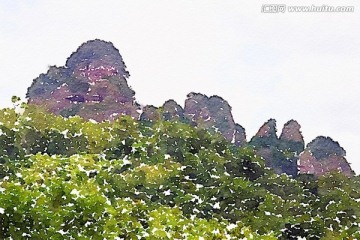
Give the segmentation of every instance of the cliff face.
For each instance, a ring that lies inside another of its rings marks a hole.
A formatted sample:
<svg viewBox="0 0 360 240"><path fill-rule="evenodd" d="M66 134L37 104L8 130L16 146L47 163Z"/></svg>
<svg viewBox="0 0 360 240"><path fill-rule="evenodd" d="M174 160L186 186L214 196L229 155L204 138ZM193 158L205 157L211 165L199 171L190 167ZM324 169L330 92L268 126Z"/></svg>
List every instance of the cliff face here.
<svg viewBox="0 0 360 240"><path fill-rule="evenodd" d="M229 103L219 96L208 96L193 92L187 95L184 108L173 100L168 100L159 108L151 105L147 105L141 109L139 104L135 100L135 92L128 86L127 79L130 75L119 52L112 43L100 40L92 40L81 45L67 60L65 66L61 67L51 66L47 72L34 79L27 92L28 103L37 105L53 113L66 117L78 115L86 119L93 119L97 121L113 120L122 115L128 115L141 121L152 122L160 120L185 122L208 130L213 133L218 132L228 141L237 146L251 145L255 148L258 154L264 158L267 165L275 170L277 174L285 173L295 177L299 173L307 173L319 176L331 171L338 170L351 177L354 173L345 158L345 152L338 143L329 138L319 137L308 144L304 151L304 140L298 123L294 120L290 120L284 125L280 137L277 136L276 119L271 119L264 124L253 138L247 144L245 129L234 121Z"/></svg>
<svg viewBox="0 0 360 240"><path fill-rule="evenodd" d="M29 100L29 104L35 104L40 106L53 113L67 117L77 115L87 119L93 119L99 121L116 119L120 115L129 115L135 118L139 116L138 112L139 107L134 98L135 92L128 85L126 79L129 75L121 56L117 49L109 42L98 40L93 40L82 44L68 59L64 67L51 67L46 74L42 74L34 80L32 84L28 89L27 96Z"/></svg>
<svg viewBox="0 0 360 240"><path fill-rule="evenodd" d="M118 76L121 78L127 78L130 76L127 70L124 62L118 50L114 47L112 43L99 40L92 40L94 41L89 41L83 44L68 58L66 63L66 67L73 72L76 76L80 76L84 77L90 81L95 81L111 76Z"/></svg>
<svg viewBox="0 0 360 240"><path fill-rule="evenodd" d="M185 121L184 109L176 102L173 100L169 100L165 102L162 107L163 109L163 119L168 121L169 120Z"/></svg>
<svg viewBox="0 0 360 240"><path fill-rule="evenodd" d="M161 119L167 121L169 121L174 120L182 122L186 121L186 119L184 115L184 109L178 104L173 100L169 100L164 103L160 109L159 108L152 105L147 105L142 108L142 113L139 120L144 121L153 122Z"/></svg>
<svg viewBox="0 0 360 240"><path fill-rule="evenodd" d="M281 149L286 150L293 152L295 152L298 154L304 150L304 145L305 145L303 136L300 130L301 126L298 122L294 120L289 120L284 126L282 130L282 132L279 138L279 139L281 143Z"/></svg>
<svg viewBox="0 0 360 240"><path fill-rule="evenodd" d="M319 136L307 145L306 149L304 149L305 145L303 137L300 130L301 126L295 120L291 120L286 123L279 138L277 137L276 130L276 120L271 119L262 126L261 126L257 134L251 139L250 144L255 148L257 152L265 161L267 166L274 169L277 174L285 173L292 176L296 176L299 174L312 174L317 177L333 171L339 171L349 177L355 175L345 157L346 154L344 149L335 141L328 137Z"/></svg>
<svg viewBox="0 0 360 240"><path fill-rule="evenodd" d="M288 155L293 155L293 156L290 161L297 162L298 158L301 152L304 150L305 144L303 136L300 130L301 126L298 122L294 120L291 120L286 123L285 123L281 134L279 138L279 150L284 153L289 153Z"/></svg>
<svg viewBox="0 0 360 240"><path fill-rule="evenodd" d="M263 125L260 128L256 135L250 140L250 145L254 146L257 152L265 161L267 166L274 169L275 172L279 174L285 173L295 177L297 174L297 157L300 152L298 152L297 140L303 138L299 130L300 126L293 120L286 123L284 127L280 138L277 137L276 120L274 119L270 119ZM298 139L294 137L295 135Z"/></svg>
<svg viewBox="0 0 360 240"><path fill-rule="evenodd" d="M216 96L210 97L200 94L190 93L185 103L185 110L173 100L166 101L160 111L157 107L148 105L143 108L140 117L140 107L135 100L135 92L128 86L127 79L129 75L121 55L112 43L99 40L92 40L81 45L67 60L65 66L61 67L51 66L47 73L41 75L33 81L27 92L28 103L38 105L53 113L66 117L78 115L86 119L92 119L97 121L112 120L117 118L121 115L128 115L140 120L152 122L160 119L190 122L194 125L214 131L218 131L228 140L239 146L246 144L245 129L234 122L229 104L221 98Z"/></svg>
<svg viewBox="0 0 360 240"><path fill-rule="evenodd" d="M246 138L245 129L240 125L235 123L233 119L230 106L225 100L217 96L206 97L208 96L198 93L189 93L185 103L185 107L183 108L173 100L166 101L161 108L150 105L143 107L140 119L142 121L153 122L162 119L167 121L174 120L189 123L194 126L206 129L213 133L219 133L224 136L225 139L237 146L242 146L246 144Z"/></svg>
<svg viewBox="0 0 360 240"><path fill-rule="evenodd" d="M345 158L346 153L344 149L335 141L328 137L319 136L309 143L303 153L301 153L299 163L299 173L304 174L312 174L316 176L320 176L332 171L340 171L345 175L349 177L355 175L349 164Z"/></svg>
<svg viewBox="0 0 360 240"><path fill-rule="evenodd" d="M276 120L274 119L269 119L267 122L262 125L251 141L254 145L264 147L268 147L276 145L278 140L277 138L276 131L277 133L276 124Z"/></svg>
<svg viewBox="0 0 360 240"><path fill-rule="evenodd" d="M185 117L191 121L196 126L208 129L214 132L218 132L222 134L226 140L233 143L238 146L243 146L246 142L245 129L239 125L235 123L231 112L231 108L227 101L220 97L216 96L206 97L208 96L198 93L190 93L187 97L184 109Z"/></svg>

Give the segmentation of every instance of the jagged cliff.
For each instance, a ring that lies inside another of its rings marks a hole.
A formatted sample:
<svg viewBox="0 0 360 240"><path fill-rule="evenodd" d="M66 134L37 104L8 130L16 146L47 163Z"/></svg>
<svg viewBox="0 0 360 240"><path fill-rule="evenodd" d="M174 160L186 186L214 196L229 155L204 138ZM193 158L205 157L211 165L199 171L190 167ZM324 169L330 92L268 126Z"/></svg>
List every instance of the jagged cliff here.
<svg viewBox="0 0 360 240"><path fill-rule="evenodd" d="M238 146L245 145L246 141L245 129L240 126L241 125L236 124L232 116L231 108L227 101L222 98L218 96L214 96L208 97L205 95L199 93L195 93L191 92L193 93L188 94L187 98L185 102L184 113L187 118L195 125L212 131L221 133L225 139L233 143Z"/></svg>
<svg viewBox="0 0 360 240"><path fill-rule="evenodd" d="M30 104L34 104L39 105L52 113L59 114L66 117L78 115L87 119L93 119L97 121L110 120L118 117L118 115L129 115L135 118L139 116L139 107L134 98L135 92L128 85L126 79L129 74L118 50L114 47L112 43L99 40L93 40L82 44L68 59L64 67L51 66L47 73L41 75L33 81L32 85L28 89L27 95Z"/></svg>
<svg viewBox="0 0 360 240"><path fill-rule="evenodd" d="M257 153L265 159L267 166L273 168L277 174L285 173L292 176L297 176L297 164L298 156L304 148L304 143L302 135L300 131L300 126L295 120L291 120L284 125L280 138L277 137L276 120L274 119L270 119L263 125L262 125L257 133L251 140L249 144L255 147Z"/></svg>
<svg viewBox="0 0 360 240"><path fill-rule="evenodd" d="M344 149L339 145L339 143L328 137L319 136L309 143L306 148L304 152L301 153L299 160L299 173L304 174L312 174L316 176L320 176L325 174L331 171L340 171L345 175L350 177L354 175L354 172L351 168L345 157L346 153Z"/></svg>
<svg viewBox="0 0 360 240"><path fill-rule="evenodd" d="M256 149L257 153L265 159L266 164L279 174L284 173L295 177L299 173L313 174L319 176L331 171L338 170L351 177L354 173L345 158L345 151L335 142L331 138L318 137L304 148L305 144L300 128L300 124L292 119L284 125L280 137L277 136L276 119L271 119L264 124L253 138L247 144L245 129L234 121L229 103L219 96L207 96L200 93L189 93L183 107L173 100L168 100L160 107L148 105L142 107L136 102L135 93L128 85L127 80L130 75L119 52L112 43L96 39L82 44L67 60L65 66L61 67L51 66L47 72L34 79L27 92L28 103L37 105L53 113L67 117L78 115L86 119L93 119L97 121L113 120L122 115L128 115L135 119L151 123L160 119L168 121L175 120L191 124L208 130L213 133L217 132L223 135L226 140L237 146L251 145Z"/></svg>

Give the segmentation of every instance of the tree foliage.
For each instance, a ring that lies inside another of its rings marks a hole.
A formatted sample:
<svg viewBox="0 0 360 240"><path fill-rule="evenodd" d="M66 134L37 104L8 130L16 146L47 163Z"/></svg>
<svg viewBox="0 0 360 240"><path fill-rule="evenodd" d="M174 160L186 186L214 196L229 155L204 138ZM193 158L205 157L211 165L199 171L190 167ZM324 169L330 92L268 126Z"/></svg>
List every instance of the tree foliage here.
<svg viewBox="0 0 360 240"><path fill-rule="evenodd" d="M0 109L0 239L200 239L296 239L302 237L308 239L359 239L360 199L360 177L348 178L336 172L316 179L311 176L303 176L293 179L284 174L278 175L264 165L264 161L256 155L253 149L248 147L236 148L220 136L181 122L159 120L155 122L138 122L129 117L124 116L112 122L101 122L87 121L79 117L65 118L46 113L32 106L24 106L25 113L19 114L13 109Z"/></svg>

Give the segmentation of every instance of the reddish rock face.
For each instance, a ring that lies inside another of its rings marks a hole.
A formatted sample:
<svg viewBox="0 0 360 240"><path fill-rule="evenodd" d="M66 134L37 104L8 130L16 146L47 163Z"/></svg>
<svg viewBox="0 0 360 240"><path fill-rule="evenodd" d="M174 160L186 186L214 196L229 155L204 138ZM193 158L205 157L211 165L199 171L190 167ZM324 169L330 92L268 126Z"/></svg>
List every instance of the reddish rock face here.
<svg viewBox="0 0 360 240"><path fill-rule="evenodd" d="M276 134L276 121L271 119L263 125L255 136L251 139L250 144L254 146L257 152L265 161L266 165L274 170L277 174L286 173L289 175L295 176L298 174L312 174L317 177L318 177L330 172L337 171L341 172L347 176L352 176L355 175L345 157L345 151L338 143L327 137L318 137L308 144L306 149L304 151L304 140L300 130L301 126L296 121L292 120L288 121L284 126L279 139Z"/></svg>
<svg viewBox="0 0 360 240"><path fill-rule="evenodd" d="M343 148L341 148L339 144L328 137L323 137L321 136L316 138L311 142L307 146L307 147L303 153L301 153L299 161L299 174L312 174L318 177L324 175L329 172L338 171L349 177L353 176L354 173L350 166L345 157L345 152Z"/></svg>
<svg viewBox="0 0 360 240"><path fill-rule="evenodd" d="M216 96L206 97L208 96L198 93L191 93L186 97L188 97L185 102L184 113L186 118L190 120L194 125L207 129L211 131L218 132L222 134L226 140L233 143L238 146L242 146L246 143L245 132L244 128L234 122L231 111L231 107L225 100L220 97Z"/></svg>
<svg viewBox="0 0 360 240"><path fill-rule="evenodd" d="M293 120L289 120L284 126L281 134L279 139L281 140L297 142L304 144L304 140L300 130L301 126L300 125L297 121Z"/></svg>
<svg viewBox="0 0 360 240"><path fill-rule="evenodd" d="M90 80L98 80L105 77L112 76L116 75L124 78L128 78L130 76L127 70L124 62L118 50L114 47L112 43L96 39L87 42L83 44L68 58L65 66L73 72L77 76L85 77Z"/></svg>
<svg viewBox="0 0 360 240"><path fill-rule="evenodd" d="M253 138L251 139L250 144L258 149L263 148L268 148L273 147L277 148L279 141L277 135L276 124L276 120L274 119L269 119L268 121L263 124Z"/></svg>
<svg viewBox="0 0 360 240"><path fill-rule="evenodd" d="M112 43L99 40L92 40L81 45L67 60L65 66L61 67L51 66L47 73L41 75L33 81L27 92L28 103L40 106L53 113L66 117L78 115L86 119L93 119L97 121L113 120L122 115L127 115L140 120L152 122L160 119L182 121L223 135L226 140L237 146L244 146L247 142L244 128L234 122L230 105L222 98L218 96L208 96L198 93L189 93L183 108L173 100L166 101L160 109L153 106L145 106L141 116L139 116L140 107L135 100L135 92L128 86L127 79L129 75L121 55ZM304 140L300 130L300 126L294 119L286 123L279 138L276 133L276 123L275 119L269 119L259 130L249 143L254 147L258 154L264 158L267 166L273 168L276 173L286 173L293 176L298 175L298 168L300 173L308 173L320 176L331 171L338 170L351 177L354 173L345 158L345 152L338 143L329 138L318 137L308 145L304 152Z"/></svg>
<svg viewBox="0 0 360 240"><path fill-rule="evenodd" d="M300 130L301 126L298 122L294 120L291 120L286 123L285 123L281 134L279 138L279 148L281 151L285 151L293 153L296 160L297 161L299 154L304 150L305 142L304 144L304 139Z"/></svg>
<svg viewBox="0 0 360 240"><path fill-rule="evenodd" d="M92 40L81 45L68 59L64 67L51 66L47 73L41 75L34 80L27 93L28 103L38 105L53 113L66 117L78 115L86 119L93 119L97 121L112 120L117 118L121 115L129 115L138 120L140 106L135 102L135 92L127 85L128 72L119 51L111 43L100 40ZM161 119L188 122L213 132L219 132L229 141L238 146L243 146L246 142L245 129L234 122L229 104L221 98L216 96L209 97L200 94L190 93L185 103L185 110L173 100L166 101L162 107L161 112L154 106L145 106L139 120L154 121Z"/></svg>
<svg viewBox="0 0 360 240"><path fill-rule="evenodd" d="M121 115L129 115L136 119L139 117L139 107L135 100L135 93L128 85L126 79L129 75L125 65L119 52L111 43L99 40L95 40L84 43L69 58L66 63L65 67L51 67L46 74L42 74L37 78L33 82L27 93L28 100L29 104L35 104L40 106L55 114L58 114L66 117L78 115L86 119L93 119L97 121L112 120L117 118Z"/></svg>
<svg viewBox="0 0 360 240"><path fill-rule="evenodd" d="M74 74L88 79L92 82L95 82L106 77L114 76L118 74L118 70L115 67L111 66L101 65L96 67L91 65L91 64L87 66L83 66L86 64L79 64L75 70L74 69ZM101 61L100 63L97 64L101 64Z"/></svg>
<svg viewBox="0 0 360 240"><path fill-rule="evenodd" d="M299 173L302 174L314 174L316 173L315 169L316 167L317 159L313 156L309 150L305 150L305 151L301 153L299 161Z"/></svg>
<svg viewBox="0 0 360 240"><path fill-rule="evenodd" d="M260 128L255 136L258 137L276 137L277 139L276 132L276 120L274 119L270 119L263 125Z"/></svg>

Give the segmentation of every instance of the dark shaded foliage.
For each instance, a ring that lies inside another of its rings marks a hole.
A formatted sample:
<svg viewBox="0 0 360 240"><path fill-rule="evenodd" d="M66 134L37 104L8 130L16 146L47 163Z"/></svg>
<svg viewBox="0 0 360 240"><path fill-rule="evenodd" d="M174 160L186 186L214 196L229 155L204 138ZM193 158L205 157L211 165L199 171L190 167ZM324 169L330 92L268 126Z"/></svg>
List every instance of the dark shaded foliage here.
<svg viewBox="0 0 360 240"><path fill-rule="evenodd" d="M310 175L301 175L295 180L284 174L278 175L268 168L252 147L239 148L228 142L220 135L213 135L204 129L194 127L174 120L170 121L137 122L126 116L111 122L95 123L77 117L67 118L47 114L29 106L23 115L18 115L8 108L0 113L1 130L0 141L1 166L0 197L0 237L18 239L25 235L32 238L74 238L80 233L85 236L114 238L118 236L128 239L137 237L153 238L165 238L169 233L171 238L183 238L185 233L194 236L204 236L210 239L223 239L227 234L234 239L256 237L260 239L296 239L301 236L310 239L326 239L348 237L359 237L359 216L360 182L358 177L348 178L340 174L331 174L316 179ZM285 151L277 157L280 167L289 153ZM227 228L233 224L232 231Z"/></svg>

